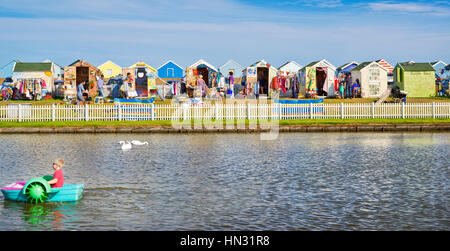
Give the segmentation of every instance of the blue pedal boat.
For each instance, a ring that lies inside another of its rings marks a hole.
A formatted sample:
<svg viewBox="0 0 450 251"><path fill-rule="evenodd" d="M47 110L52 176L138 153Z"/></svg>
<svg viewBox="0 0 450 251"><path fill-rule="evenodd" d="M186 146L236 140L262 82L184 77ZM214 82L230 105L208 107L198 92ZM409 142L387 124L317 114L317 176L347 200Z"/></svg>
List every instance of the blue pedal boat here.
<svg viewBox="0 0 450 251"><path fill-rule="evenodd" d="M48 175L38 178L33 178L26 182L16 182L5 187L1 188L3 195L6 200L10 200L17 201L33 203L52 202L65 202L76 201L82 198L83 184L71 184L63 185L63 187L57 188L51 188L47 181L52 179L52 175Z"/></svg>

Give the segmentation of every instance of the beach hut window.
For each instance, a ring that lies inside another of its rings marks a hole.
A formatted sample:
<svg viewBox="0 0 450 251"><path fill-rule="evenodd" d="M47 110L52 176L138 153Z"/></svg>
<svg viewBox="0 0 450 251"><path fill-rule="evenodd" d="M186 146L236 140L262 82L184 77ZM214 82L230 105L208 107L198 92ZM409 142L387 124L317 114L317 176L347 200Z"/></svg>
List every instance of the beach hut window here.
<svg viewBox="0 0 450 251"><path fill-rule="evenodd" d="M111 76L112 74L112 69L106 69L106 75Z"/></svg>
<svg viewBox="0 0 450 251"><path fill-rule="evenodd" d="M374 68L370 68L372 69L369 69L369 81L379 81L380 76L380 72L379 69Z"/></svg>
<svg viewBox="0 0 450 251"><path fill-rule="evenodd" d="M372 96L376 96L380 94L380 84L378 83L373 83L369 84L369 95Z"/></svg>

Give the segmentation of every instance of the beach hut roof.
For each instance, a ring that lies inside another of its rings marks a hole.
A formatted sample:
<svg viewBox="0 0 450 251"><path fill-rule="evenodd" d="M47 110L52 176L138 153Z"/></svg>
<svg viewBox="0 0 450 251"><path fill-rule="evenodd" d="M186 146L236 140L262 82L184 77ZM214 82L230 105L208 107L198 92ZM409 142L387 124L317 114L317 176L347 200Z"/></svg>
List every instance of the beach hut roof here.
<svg viewBox="0 0 450 251"><path fill-rule="evenodd" d="M265 66L269 63L263 59L263 60L258 61L251 65L249 66L252 67L258 67L262 66L267 67ZM270 65L270 69L271 68L276 71L278 71L277 68L276 68L272 65Z"/></svg>
<svg viewBox="0 0 450 251"><path fill-rule="evenodd" d="M96 69L98 68L94 66L86 61L82 59L78 59L80 60L77 60L71 64L67 66L71 67L69 66L75 66L79 64L82 66L86 66L86 65L90 67L96 68Z"/></svg>
<svg viewBox="0 0 450 251"><path fill-rule="evenodd" d="M354 64L359 65L359 63L355 61L351 61L353 62L346 63L338 67L337 70L340 70L345 68L349 66L350 65Z"/></svg>
<svg viewBox="0 0 450 251"><path fill-rule="evenodd" d="M243 69L246 67L244 67L235 61L236 60L231 59L229 60L221 66L218 68L220 69L226 66L226 65L233 64L234 64Z"/></svg>
<svg viewBox="0 0 450 251"><path fill-rule="evenodd" d="M152 71L156 72L157 70L143 61L140 61L136 63L129 67L129 68L144 67L144 66L151 69Z"/></svg>
<svg viewBox="0 0 450 251"><path fill-rule="evenodd" d="M302 66L296 62L294 61L288 61L282 65L277 69L280 70L284 67L290 64L294 64L296 66L300 69L302 68Z"/></svg>
<svg viewBox="0 0 450 251"><path fill-rule="evenodd" d="M447 66L447 63L446 63L441 60L433 62L430 63L433 67L439 64L440 63L446 66Z"/></svg>
<svg viewBox="0 0 450 251"><path fill-rule="evenodd" d="M398 63L399 67L400 67L405 71L435 71L435 70L430 63L416 63L412 61L408 62Z"/></svg>
<svg viewBox="0 0 450 251"><path fill-rule="evenodd" d="M173 61L171 60L169 60L157 68L158 70L169 63L173 63L174 64L178 67L182 69L184 69L182 67L177 64Z"/></svg>
<svg viewBox="0 0 450 251"><path fill-rule="evenodd" d="M394 68L393 66L388 63L388 62L383 59L378 59L380 60L375 60L375 62L376 62L386 69L388 72L392 72Z"/></svg>
<svg viewBox="0 0 450 251"><path fill-rule="evenodd" d="M15 65L13 72L48 72L52 71L52 63L45 62L43 63L31 63L17 62Z"/></svg>
<svg viewBox="0 0 450 251"><path fill-rule="evenodd" d="M49 59L47 59L42 62L48 63L52 63L58 67L62 69L63 69L63 67L57 64L51 60Z"/></svg>
<svg viewBox="0 0 450 251"><path fill-rule="evenodd" d="M367 61L369 62L364 62L360 64L351 70L352 71L359 71L363 69L369 65L373 63L377 64L379 67L387 72L388 70L377 62L375 61Z"/></svg>
<svg viewBox="0 0 450 251"><path fill-rule="evenodd" d="M103 66L108 63L110 63L118 67L118 68L122 68L121 67L112 61L110 60L109 60L104 63L98 66L97 68L99 68Z"/></svg>
<svg viewBox="0 0 450 251"><path fill-rule="evenodd" d="M71 64L67 66L73 66L80 62L82 60L78 59L80 60L77 60Z"/></svg>
<svg viewBox="0 0 450 251"><path fill-rule="evenodd" d="M17 59L14 59L10 61L6 64L4 65L0 68L0 77L10 77L10 76L12 73L15 62L16 63L21 61Z"/></svg>
<svg viewBox="0 0 450 251"><path fill-rule="evenodd" d="M324 59L323 59L319 61L314 61L310 63L301 69L302 70L306 68L307 67L311 67L322 62L323 63L327 65L333 69L334 69L335 71L336 67L326 60Z"/></svg>
<svg viewBox="0 0 450 251"><path fill-rule="evenodd" d="M189 67L192 68L201 66L205 66L212 69L217 72L219 71L215 68L215 67L204 60L202 59L201 59Z"/></svg>

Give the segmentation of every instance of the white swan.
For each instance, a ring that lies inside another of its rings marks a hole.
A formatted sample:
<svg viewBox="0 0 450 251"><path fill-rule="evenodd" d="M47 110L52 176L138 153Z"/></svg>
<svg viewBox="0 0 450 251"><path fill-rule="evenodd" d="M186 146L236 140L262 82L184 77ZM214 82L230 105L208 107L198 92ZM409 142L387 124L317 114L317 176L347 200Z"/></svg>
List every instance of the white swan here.
<svg viewBox="0 0 450 251"><path fill-rule="evenodd" d="M128 150L132 148L132 144L131 143L127 141L128 142L122 141L121 141L118 143L122 145L121 146L122 150Z"/></svg>
<svg viewBox="0 0 450 251"><path fill-rule="evenodd" d="M131 144L136 145L148 145L148 142L142 142L137 140L133 140L132 139Z"/></svg>

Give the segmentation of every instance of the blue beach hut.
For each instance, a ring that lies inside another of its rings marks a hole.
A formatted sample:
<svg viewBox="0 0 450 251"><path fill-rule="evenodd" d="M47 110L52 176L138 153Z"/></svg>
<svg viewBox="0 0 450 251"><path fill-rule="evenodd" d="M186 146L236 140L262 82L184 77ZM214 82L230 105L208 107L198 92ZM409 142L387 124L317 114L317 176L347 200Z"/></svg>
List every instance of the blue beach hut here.
<svg viewBox="0 0 450 251"><path fill-rule="evenodd" d="M438 78L443 78L445 74L445 69L447 65L448 64L442 61L437 61L435 62L430 62L430 63L435 70L437 79Z"/></svg>
<svg viewBox="0 0 450 251"><path fill-rule="evenodd" d="M158 77L164 80L178 80L182 78L183 78L183 74L184 72L183 68L171 60L170 60L165 63L159 67L157 69L158 73Z"/></svg>
<svg viewBox="0 0 450 251"><path fill-rule="evenodd" d="M435 62L430 62L431 66L435 69L435 74L437 91L437 95L440 96L446 96L449 88L449 81L448 70L446 70L448 64L440 60Z"/></svg>
<svg viewBox="0 0 450 251"><path fill-rule="evenodd" d="M12 78L13 72L14 67L17 62L21 62L18 60L14 59L9 62L1 67L0 70L0 80L1 78L0 85L2 81L7 78Z"/></svg>
<svg viewBox="0 0 450 251"><path fill-rule="evenodd" d="M336 69L336 74L338 75L344 73L349 72L354 68L359 65L357 62L353 61L354 62L347 63L341 66Z"/></svg>
<svg viewBox="0 0 450 251"><path fill-rule="evenodd" d="M219 72L224 76L226 76L230 73L228 72L233 72L233 75L235 79L235 82L240 82L241 77L242 79L242 74L245 68L234 60L230 59L224 64L218 68Z"/></svg>

